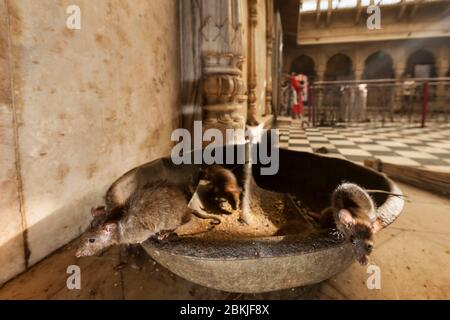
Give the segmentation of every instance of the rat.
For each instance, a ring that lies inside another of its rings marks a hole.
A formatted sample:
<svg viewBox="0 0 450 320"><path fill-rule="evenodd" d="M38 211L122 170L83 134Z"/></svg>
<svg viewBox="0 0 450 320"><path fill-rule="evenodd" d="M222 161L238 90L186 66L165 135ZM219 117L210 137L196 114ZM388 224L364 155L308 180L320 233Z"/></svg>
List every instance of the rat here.
<svg viewBox="0 0 450 320"><path fill-rule="evenodd" d="M165 181L160 181L144 189L139 190L132 194L128 202L123 210L110 212L102 207L91 210L94 216L94 222L91 226L90 230L82 237L80 245L76 253L76 257L91 256L100 253L111 246L121 244L138 244L144 242L149 238L159 236L161 240L168 235L172 234L175 229L189 221L192 214L195 214L192 209L188 208L185 194L178 188L169 184Z"/></svg>
<svg viewBox="0 0 450 320"><path fill-rule="evenodd" d="M232 171L223 167L219 165L210 165L202 167L201 172L203 178L210 181L212 185L214 192L217 197L222 197L226 199L234 210L237 210L240 196L241 192L241 189L238 184L236 177Z"/></svg>
<svg viewBox="0 0 450 320"><path fill-rule="evenodd" d="M150 186L154 183L163 180L180 189L184 192L187 198L192 198L194 191L193 184L195 184L196 176L192 174L193 170L191 166L182 166L174 165L171 160L163 158L159 170L155 171L155 165L153 162L140 166L129 171L123 175L112 184L107 191L104 197L105 204L107 212L112 212L116 210L125 210L131 196L135 193ZM155 174L158 176L160 172L163 174L164 178L155 178Z"/></svg>
<svg viewBox="0 0 450 320"><path fill-rule="evenodd" d="M372 253L374 244L373 239L374 233L381 228L381 222L377 220L375 204L368 192L356 184L350 183L343 183L334 190L331 199L331 207L327 208L319 215L311 215L324 227L331 228L336 228L346 239L352 243L356 258L360 264L365 265L368 263L370 254Z"/></svg>

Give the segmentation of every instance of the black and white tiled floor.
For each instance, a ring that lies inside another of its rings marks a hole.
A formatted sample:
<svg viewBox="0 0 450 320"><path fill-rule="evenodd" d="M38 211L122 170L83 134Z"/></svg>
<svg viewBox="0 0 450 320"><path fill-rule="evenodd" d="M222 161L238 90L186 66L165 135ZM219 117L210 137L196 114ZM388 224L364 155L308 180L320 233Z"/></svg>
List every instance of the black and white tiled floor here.
<svg viewBox="0 0 450 320"><path fill-rule="evenodd" d="M355 124L344 127L321 127L301 129L299 123L295 122L288 124L280 124L278 128L280 132L280 147L292 150L312 152L321 147L326 147L329 153L326 155L342 158L361 163L366 159L378 158L386 163L422 167L432 170L450 172L450 124L430 124L425 128L421 128L417 125L391 124L380 125L362 124Z"/></svg>

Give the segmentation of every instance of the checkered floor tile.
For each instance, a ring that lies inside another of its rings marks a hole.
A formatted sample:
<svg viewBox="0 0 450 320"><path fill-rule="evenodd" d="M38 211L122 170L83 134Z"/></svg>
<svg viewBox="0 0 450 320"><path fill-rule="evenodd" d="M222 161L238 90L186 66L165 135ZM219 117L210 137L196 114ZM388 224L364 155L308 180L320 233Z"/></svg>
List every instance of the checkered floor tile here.
<svg viewBox="0 0 450 320"><path fill-rule="evenodd" d="M346 127L321 127L301 129L299 123L293 122L289 124L280 124L278 128L280 133L280 146L291 150L313 152L319 148L325 147L328 151L327 156L343 158L360 163L367 159L378 158L384 162L403 165L422 167L432 170L450 172L450 124L428 124L427 128L420 128L416 125L390 124L383 126L364 124L353 124Z"/></svg>

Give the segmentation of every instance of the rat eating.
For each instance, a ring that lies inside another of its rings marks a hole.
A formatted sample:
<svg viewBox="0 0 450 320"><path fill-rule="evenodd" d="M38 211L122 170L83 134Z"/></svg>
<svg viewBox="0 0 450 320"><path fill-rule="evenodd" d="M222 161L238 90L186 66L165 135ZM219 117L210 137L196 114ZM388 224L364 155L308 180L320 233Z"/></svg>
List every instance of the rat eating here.
<svg viewBox="0 0 450 320"><path fill-rule="evenodd" d="M211 182L211 183L215 196L224 198L228 201L233 210L237 210L241 193L241 189L238 184L236 177L232 171L225 168L219 165L211 165L205 166L200 170L203 175L203 178Z"/></svg>
<svg viewBox="0 0 450 320"><path fill-rule="evenodd" d="M373 250L373 235L380 227L380 222L377 218L375 205L368 192L356 184L350 183L343 183L336 188L333 193L331 199L331 207L327 208L319 215L310 215L322 226L328 228L336 228L346 239L352 243L356 258L359 263L363 265L367 264L369 260L369 256Z"/></svg>
<svg viewBox="0 0 450 320"><path fill-rule="evenodd" d="M138 244L158 235L163 238L170 234L180 226L188 222L194 212L187 207L187 202L184 193L178 188L171 185L164 181L160 181L152 185L147 188L136 191L130 198L123 210L114 212L110 212L101 207L92 210L95 223L91 224L91 229L82 237L80 245L76 253L76 257L91 256L100 253L111 246L121 244Z"/></svg>

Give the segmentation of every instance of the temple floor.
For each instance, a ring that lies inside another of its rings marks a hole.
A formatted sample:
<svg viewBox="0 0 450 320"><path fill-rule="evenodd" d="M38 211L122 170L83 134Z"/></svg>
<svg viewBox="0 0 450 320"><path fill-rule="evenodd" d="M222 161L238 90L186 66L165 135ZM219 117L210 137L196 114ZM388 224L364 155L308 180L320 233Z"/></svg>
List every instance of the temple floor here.
<svg viewBox="0 0 450 320"><path fill-rule="evenodd" d="M381 268L381 288L369 290L366 283L369 276L367 268L355 263L344 272L320 284L312 286L262 294L244 294L228 293L206 288L189 282L173 274L153 261L142 249L138 248L126 254L118 247L110 249L100 257L83 258L77 260L74 256L76 241L59 250L24 273L6 284L0 290L0 299L450 299L450 293L450 199L439 196L399 183L400 187L408 197L403 214L389 227L376 236L374 252L371 257L371 262ZM68 290L66 284L68 276L66 272L68 265L78 265L81 269L81 290Z"/></svg>
<svg viewBox="0 0 450 320"><path fill-rule="evenodd" d="M277 127L280 131L280 147L298 151L312 152L320 148L326 148L329 156L342 158L362 164L365 159L378 158L384 162L399 165L414 166L436 171L450 172L450 124L429 123L426 128L420 128L419 124L388 123L383 126L374 124L353 124L346 127L318 127L302 130L298 121L291 121L287 118Z"/></svg>

